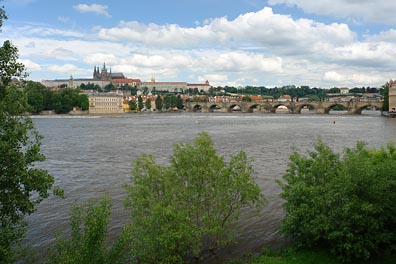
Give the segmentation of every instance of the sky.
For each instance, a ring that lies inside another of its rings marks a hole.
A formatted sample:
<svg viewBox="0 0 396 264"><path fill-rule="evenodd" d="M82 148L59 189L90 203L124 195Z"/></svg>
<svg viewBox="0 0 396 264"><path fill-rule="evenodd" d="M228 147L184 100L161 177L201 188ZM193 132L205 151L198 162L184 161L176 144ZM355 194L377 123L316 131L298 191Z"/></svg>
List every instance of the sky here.
<svg viewBox="0 0 396 264"><path fill-rule="evenodd" d="M191 83L209 82L214 86L263 86L270 87L290 85L327 88L336 87L380 87L388 81L396 78L396 1L392 0L194 0L132 0L128 1L114 0L99 1L79 0L3 0L3 4L9 19L3 23L0 42L9 39L18 47L20 61L26 65L31 80L79 78L90 78L95 65L102 67L103 63L114 72L123 72L125 76L147 81L154 77L156 81L185 81Z"/></svg>

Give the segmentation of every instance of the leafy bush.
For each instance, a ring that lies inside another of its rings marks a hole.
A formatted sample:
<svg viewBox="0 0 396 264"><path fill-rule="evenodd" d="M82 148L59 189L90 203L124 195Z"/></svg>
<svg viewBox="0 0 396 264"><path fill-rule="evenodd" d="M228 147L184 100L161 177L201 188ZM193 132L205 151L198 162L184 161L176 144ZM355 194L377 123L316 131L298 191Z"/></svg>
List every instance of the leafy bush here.
<svg viewBox="0 0 396 264"><path fill-rule="evenodd" d="M230 241L229 224L238 219L241 208L248 206L261 206L265 200L251 175L253 171L251 165L244 152L240 152L231 158L229 164L225 163L223 158L217 155L212 143L211 139L207 133L200 133L192 144L177 144L174 148L174 153L170 159L170 166L158 165L152 156L144 155L134 161L134 168L132 172L132 184L127 187L128 195L126 203L131 210L132 221L129 231L132 242L132 248L131 255L137 263L181 263L188 257L199 258L205 250L214 251L219 246L225 244Z"/></svg>
<svg viewBox="0 0 396 264"><path fill-rule="evenodd" d="M291 155L288 171L280 183L283 191L281 195L285 200L284 207L286 211L286 217L282 226L283 233L290 237L300 246L325 246L342 261L349 261L357 259L367 259L380 252L395 250L396 234L396 148L391 144L379 150L369 149L362 143L358 143L354 149L346 148L342 157L334 152L320 140L315 146L315 150L308 153L308 157L303 156L296 152Z"/></svg>
<svg viewBox="0 0 396 264"><path fill-rule="evenodd" d="M109 219L111 212L111 202L109 198L105 196L97 203L94 201L90 201L86 210L83 206L73 206L70 216L71 220L71 235L69 239L64 239L58 234L55 247L51 251L51 255L47 263L93 264L118 263L124 263L123 255L126 242L123 235L115 242L111 248L108 247L105 240L106 236Z"/></svg>

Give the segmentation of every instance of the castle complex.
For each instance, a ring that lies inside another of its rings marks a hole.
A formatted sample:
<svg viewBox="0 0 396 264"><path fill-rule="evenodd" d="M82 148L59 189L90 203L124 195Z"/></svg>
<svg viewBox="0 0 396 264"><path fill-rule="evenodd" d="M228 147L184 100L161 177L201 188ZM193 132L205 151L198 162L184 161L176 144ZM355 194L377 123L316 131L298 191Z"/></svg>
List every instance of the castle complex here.
<svg viewBox="0 0 396 264"><path fill-rule="evenodd" d="M206 91L211 87L208 81L204 83L198 83L192 84L185 82L156 82L154 78L148 82L143 82L139 79L126 78L123 73L112 73L111 68L109 69L106 68L106 64L104 62L102 69L96 66L94 68L92 78L84 78L74 79L72 76L68 79L43 80L41 81L46 87L51 88L67 87L72 88L76 88L81 86L82 84L87 85L89 84L98 85L102 88L109 84L113 84L115 87L119 88L126 85L134 87L140 90L144 89L150 92L154 90L164 90L172 92L181 92L185 91L189 89L196 89Z"/></svg>
<svg viewBox="0 0 396 264"><path fill-rule="evenodd" d="M93 80L102 81L110 81L113 79L125 79L123 73L112 73L110 68L109 73L104 62L101 72L100 70L99 72L99 67L94 66L93 79Z"/></svg>

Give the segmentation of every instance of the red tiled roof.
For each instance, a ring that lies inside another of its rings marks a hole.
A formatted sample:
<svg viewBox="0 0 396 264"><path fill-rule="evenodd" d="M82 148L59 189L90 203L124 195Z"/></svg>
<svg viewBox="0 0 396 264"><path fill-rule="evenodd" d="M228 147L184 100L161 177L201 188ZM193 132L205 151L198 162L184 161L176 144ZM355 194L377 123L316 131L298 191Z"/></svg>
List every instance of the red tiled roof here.
<svg viewBox="0 0 396 264"><path fill-rule="evenodd" d="M112 79L111 82L114 83L132 83L136 82L137 83L141 83L141 80L139 79L133 79L125 78L123 79Z"/></svg>
<svg viewBox="0 0 396 264"><path fill-rule="evenodd" d="M210 84L189 84L188 82L187 86L207 86Z"/></svg>
<svg viewBox="0 0 396 264"><path fill-rule="evenodd" d="M188 83L184 82L143 82L142 85L157 85L155 84L162 85L185 85Z"/></svg>

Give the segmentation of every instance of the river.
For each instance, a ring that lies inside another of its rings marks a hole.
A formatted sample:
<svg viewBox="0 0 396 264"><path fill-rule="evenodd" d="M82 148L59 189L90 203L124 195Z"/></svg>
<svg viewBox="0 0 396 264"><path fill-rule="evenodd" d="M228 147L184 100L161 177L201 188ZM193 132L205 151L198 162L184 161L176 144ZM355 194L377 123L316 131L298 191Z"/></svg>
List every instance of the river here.
<svg viewBox="0 0 396 264"><path fill-rule="evenodd" d="M71 205L99 197L106 193L113 199L113 213L109 232L114 238L128 220L128 211L122 206L125 192L122 186L130 181L131 162L142 153L150 153L156 157L157 162L166 164L175 143L190 143L200 131L207 131L211 136L218 153L227 158L243 149L253 161L256 180L269 202L260 213L244 210L240 221L235 226L237 231L236 238L237 243L220 251L219 258L210 262L218 262L256 250L264 246L278 247L284 244L284 240L277 231L283 216L282 201L279 197L280 189L275 180L281 178L287 167L288 159L293 147L304 153L313 146L319 137L334 149L341 152L344 147L354 147L357 141L364 141L370 146L380 147L391 141L396 142L396 119L381 117L378 112L367 111L362 115L325 115L309 114L291 115L287 114L195 113L128 114L117 116L95 116L73 117L65 116L33 117L35 125L44 138L42 142L42 152L47 158L39 167L46 168L55 178L55 184L65 190L66 199L51 197L42 202L35 213L27 217L28 227L25 242L45 256L47 247L54 243L56 231L69 232L68 222Z"/></svg>

